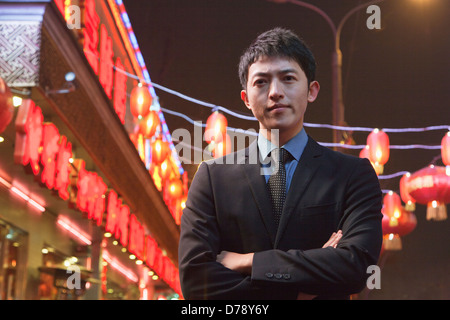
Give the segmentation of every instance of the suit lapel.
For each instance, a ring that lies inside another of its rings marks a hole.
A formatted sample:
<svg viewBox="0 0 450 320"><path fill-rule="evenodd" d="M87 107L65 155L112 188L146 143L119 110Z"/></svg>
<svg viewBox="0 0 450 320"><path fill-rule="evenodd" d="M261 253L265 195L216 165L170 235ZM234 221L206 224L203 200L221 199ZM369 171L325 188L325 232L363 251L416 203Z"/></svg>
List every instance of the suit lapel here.
<svg viewBox="0 0 450 320"><path fill-rule="evenodd" d="M248 181L252 194L257 205L262 219L271 240L272 245L274 245L277 231L275 226L270 199L264 176L261 172L261 168L257 146L257 140L255 140L249 147L245 149L245 158L241 162L243 171Z"/></svg>
<svg viewBox="0 0 450 320"><path fill-rule="evenodd" d="M296 169L287 195L286 200L275 241L275 248L277 247L280 240L291 216L301 199L306 188L310 183L312 177L319 167L320 165L320 158L322 151L320 147L313 139L308 136L308 142L304 150Z"/></svg>

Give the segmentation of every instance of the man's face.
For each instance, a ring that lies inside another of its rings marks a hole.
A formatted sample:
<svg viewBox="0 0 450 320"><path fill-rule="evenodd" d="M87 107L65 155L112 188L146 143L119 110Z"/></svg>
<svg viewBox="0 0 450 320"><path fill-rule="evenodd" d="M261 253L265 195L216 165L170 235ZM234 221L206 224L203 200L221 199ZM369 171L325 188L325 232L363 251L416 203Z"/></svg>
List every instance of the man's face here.
<svg viewBox="0 0 450 320"><path fill-rule="evenodd" d="M317 81L312 81L309 86L306 75L297 62L293 60L283 57L272 57L262 56L249 67L247 88L241 92L241 97L243 101L260 123L260 129L279 129L280 143L283 144L298 133L302 129L304 116L308 102L313 102L316 98L320 87Z"/></svg>

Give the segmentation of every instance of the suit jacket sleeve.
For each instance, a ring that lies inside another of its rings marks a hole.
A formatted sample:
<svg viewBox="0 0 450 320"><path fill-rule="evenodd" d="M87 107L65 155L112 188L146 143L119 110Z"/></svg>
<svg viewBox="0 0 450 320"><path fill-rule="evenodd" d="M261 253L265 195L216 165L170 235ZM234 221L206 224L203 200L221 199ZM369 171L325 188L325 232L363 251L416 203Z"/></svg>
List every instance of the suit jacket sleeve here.
<svg viewBox="0 0 450 320"><path fill-rule="evenodd" d="M276 283L281 281L288 282L296 286L298 291L310 294L321 295L346 295L362 291L366 283L368 266L377 263L382 243L381 215L381 192L378 179L371 165L367 159L358 159L358 163L347 182L344 203L344 212L338 228L343 231L343 236L336 249L331 247L306 250L290 250L286 252L278 250L269 250L255 253L253 261L252 280L256 282L269 282ZM289 281L285 281L283 277L269 277L274 274L289 275Z"/></svg>
<svg viewBox="0 0 450 320"><path fill-rule="evenodd" d="M216 216L214 194L211 189L209 169L207 163L201 163L190 187L188 198L181 220L181 229L179 249L179 264L180 282L184 298L189 299L236 299L240 300L247 299L271 299L267 292L260 289L258 284L252 283L250 276L244 276L225 267L216 261L216 257L221 249L221 242L219 228Z"/></svg>

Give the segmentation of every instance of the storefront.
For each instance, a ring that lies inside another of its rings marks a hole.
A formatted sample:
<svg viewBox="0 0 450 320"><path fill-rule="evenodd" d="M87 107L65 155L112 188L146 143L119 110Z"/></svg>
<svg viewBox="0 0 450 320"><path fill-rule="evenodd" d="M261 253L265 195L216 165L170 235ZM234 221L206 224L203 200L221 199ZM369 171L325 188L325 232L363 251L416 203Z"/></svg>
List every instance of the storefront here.
<svg viewBox="0 0 450 320"><path fill-rule="evenodd" d="M151 134L141 132L141 117L136 116L132 92L139 82L151 82L122 3L118 0L96 1L92 0L48 1L16 1L0 2L0 36L2 43L0 50L0 76L8 88L1 92L0 125L0 299L181 299L177 266L177 253L181 206L187 190L186 178L175 151L156 96L152 88L147 88L151 103L150 111L158 116ZM156 154L155 143L163 143L167 150L163 156ZM6 106L6 98L13 98L14 108Z"/></svg>

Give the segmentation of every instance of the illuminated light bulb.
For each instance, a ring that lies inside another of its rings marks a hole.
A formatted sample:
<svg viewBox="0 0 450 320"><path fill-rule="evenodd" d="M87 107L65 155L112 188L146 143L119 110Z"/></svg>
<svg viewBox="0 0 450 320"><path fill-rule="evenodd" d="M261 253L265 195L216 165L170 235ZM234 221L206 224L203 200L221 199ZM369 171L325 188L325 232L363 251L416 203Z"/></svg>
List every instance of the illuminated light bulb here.
<svg viewBox="0 0 450 320"><path fill-rule="evenodd" d="M15 107L19 107L22 103L22 98L17 96L13 96L13 106Z"/></svg>

